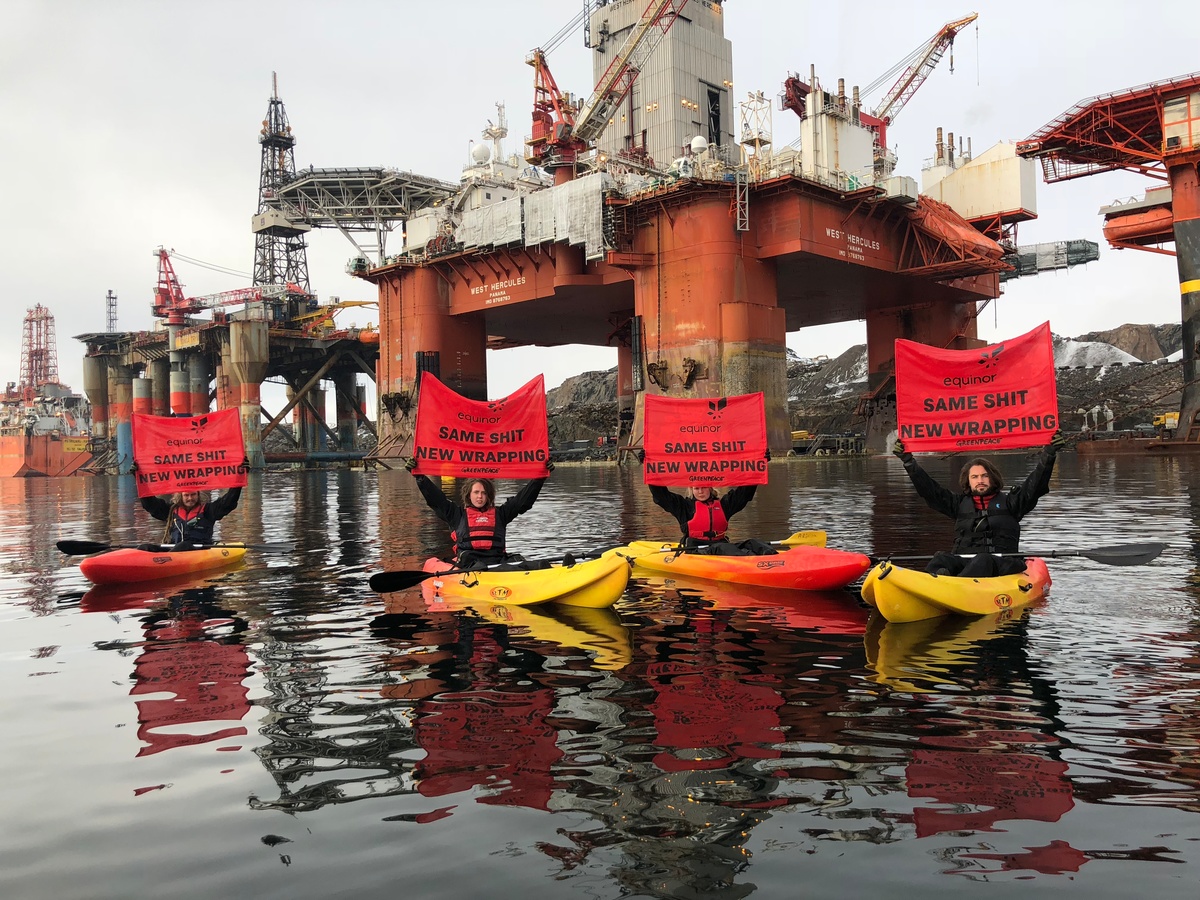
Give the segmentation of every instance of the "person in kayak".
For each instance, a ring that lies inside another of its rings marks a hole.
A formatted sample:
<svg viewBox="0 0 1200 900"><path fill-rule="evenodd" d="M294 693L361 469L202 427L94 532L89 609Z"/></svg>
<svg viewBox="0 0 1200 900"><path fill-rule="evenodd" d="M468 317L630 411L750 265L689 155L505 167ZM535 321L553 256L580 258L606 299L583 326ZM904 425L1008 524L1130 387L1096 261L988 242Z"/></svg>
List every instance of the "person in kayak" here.
<svg viewBox="0 0 1200 900"><path fill-rule="evenodd" d="M156 496L141 497L141 505L153 518L166 522L163 543L174 545L172 549L178 551L197 549L213 543L215 524L235 509L240 499L241 487L234 487L227 490L216 500L212 500L209 491L185 491L173 495L169 501Z"/></svg>
<svg viewBox="0 0 1200 900"><path fill-rule="evenodd" d="M498 507L495 502L495 485L490 479L480 478L464 482L458 503L451 501L429 477L413 472L418 462L410 457L405 466L414 475L418 488L427 504L451 529L456 565L464 569L492 566L506 562L519 563L519 559L506 552L506 526L520 515L530 510L538 497L546 478L534 479ZM547 463L547 471L553 471L553 464Z"/></svg>
<svg viewBox="0 0 1200 900"><path fill-rule="evenodd" d="M682 530L681 544L686 551L715 555L774 555L777 551L765 542L753 538L733 545L728 539L727 531L729 519L746 507L754 498L758 485L733 486L722 498L710 485L695 485L689 489L687 496L676 494L664 486L648 485L654 503L676 518ZM637 455L639 462L644 462L644 450L638 450ZM766 450L765 458L770 461L770 451Z"/></svg>
<svg viewBox="0 0 1200 900"><path fill-rule="evenodd" d="M925 568L931 574L979 578L1016 574L1025 570L1025 561L1019 554L1020 520L1034 509L1039 499L1047 493L1057 453L1067 442L1059 430L1040 454L1033 470L1021 485L1005 491L1003 477L992 462L983 458L970 459L962 468L959 478L959 493L954 493L940 484L921 468L899 439L894 443L893 452L901 461L917 492L931 508L955 520L955 540L952 551L937 553Z"/></svg>

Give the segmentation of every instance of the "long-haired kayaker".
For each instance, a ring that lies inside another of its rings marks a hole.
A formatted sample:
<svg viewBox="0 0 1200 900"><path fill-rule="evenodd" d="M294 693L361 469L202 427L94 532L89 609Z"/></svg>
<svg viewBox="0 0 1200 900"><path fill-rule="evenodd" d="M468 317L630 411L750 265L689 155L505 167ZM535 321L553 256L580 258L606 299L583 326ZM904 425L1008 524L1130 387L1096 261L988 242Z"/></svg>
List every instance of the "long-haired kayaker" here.
<svg viewBox="0 0 1200 900"><path fill-rule="evenodd" d="M677 520L682 531L681 544L687 552L705 553L715 555L772 555L777 551L763 541L751 539L734 544L728 540L728 521L747 506L755 496L757 485L734 486L723 497L710 485L693 485L685 496L677 494L663 486L648 485L653 501ZM644 462L644 451L639 449L636 454L639 462ZM770 461L770 451L766 450L765 459Z"/></svg>
<svg viewBox="0 0 1200 900"><path fill-rule="evenodd" d="M152 517L166 523L164 531L163 543L174 545L173 550L199 549L201 545L213 544L215 523L226 516L235 509L240 499L241 487L234 487L227 490L215 500L211 500L211 491L186 491L175 494L168 500L155 496L141 497L141 505Z"/></svg>
<svg viewBox="0 0 1200 900"><path fill-rule="evenodd" d="M1022 484L1005 491L1002 474L990 460L982 458L971 459L961 468L957 493L946 488L924 471L898 438L892 451L901 461L917 492L931 508L955 520L955 539L952 551L935 554L925 570L932 574L979 578L1017 574L1025 570L1025 561L1018 556L997 556L993 554L1015 554L1019 552L1020 520L1034 509L1039 499L1047 493L1057 453L1067 442L1059 430L1039 455L1035 467Z"/></svg>
<svg viewBox="0 0 1200 900"><path fill-rule="evenodd" d="M450 528L453 541L456 564L465 569L516 561L507 553L506 540L507 526L518 516L530 510L535 502L546 479L542 478L531 480L515 495L497 506L495 485L490 479L478 478L467 481L462 486L459 503L450 500L429 477L413 472L418 460L411 458L405 463L427 504ZM552 471L554 466L548 462L547 470Z"/></svg>

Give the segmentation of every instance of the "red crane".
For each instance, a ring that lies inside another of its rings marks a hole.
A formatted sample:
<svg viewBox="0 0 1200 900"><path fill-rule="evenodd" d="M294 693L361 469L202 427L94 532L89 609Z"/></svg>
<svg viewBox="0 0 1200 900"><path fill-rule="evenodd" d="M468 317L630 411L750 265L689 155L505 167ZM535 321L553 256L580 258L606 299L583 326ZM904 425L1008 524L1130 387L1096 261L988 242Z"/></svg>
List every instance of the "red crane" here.
<svg viewBox="0 0 1200 900"><path fill-rule="evenodd" d="M861 91L864 97L870 94L898 72L899 76L891 88L871 113L860 113L860 121L876 132L881 155L886 157L887 143L887 126L893 122L900 112L937 66L947 49L951 49L955 38L959 32L979 16L976 12L968 16L946 23L933 36ZM783 108L790 109L804 118L804 98L812 88L791 74L785 82L781 101ZM953 57L951 53L951 70L953 73Z"/></svg>
<svg viewBox="0 0 1200 900"><path fill-rule="evenodd" d="M651 0L626 40L595 87L590 97L576 109L558 89L542 50L536 48L525 61L535 69L535 90L532 134L526 145L526 159L533 164L556 168L568 168L595 143L616 113L648 58L659 45L689 0Z"/></svg>
<svg viewBox="0 0 1200 900"><path fill-rule="evenodd" d="M158 281L154 291L152 310L155 316L166 317L170 323L182 325L186 316L203 310L241 303L248 303L265 299L276 299L288 296L309 297L298 285L265 285L194 297L185 297L180 283L174 271L169 252L160 247L154 252L158 259Z"/></svg>

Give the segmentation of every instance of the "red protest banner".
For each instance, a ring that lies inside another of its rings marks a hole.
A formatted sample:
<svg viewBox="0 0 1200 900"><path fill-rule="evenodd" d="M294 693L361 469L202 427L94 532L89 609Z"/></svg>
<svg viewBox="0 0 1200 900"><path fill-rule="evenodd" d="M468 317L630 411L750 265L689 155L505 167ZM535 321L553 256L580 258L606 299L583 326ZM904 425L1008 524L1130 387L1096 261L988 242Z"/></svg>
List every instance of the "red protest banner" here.
<svg viewBox="0 0 1200 900"><path fill-rule="evenodd" d="M899 436L909 451L990 450L1022 448L1047 444L1059 426L1055 371L1049 322L1017 338L974 350L945 350L905 340L895 341L897 414Z"/></svg>
<svg viewBox="0 0 1200 900"><path fill-rule="evenodd" d="M427 371L422 374L414 437L414 455L417 461L416 474L500 478L530 479L546 477L549 457L547 420L543 375L538 376L507 397L491 401L470 400L454 392Z"/></svg>
<svg viewBox="0 0 1200 900"><path fill-rule="evenodd" d="M138 497L186 491L196 491L245 486L247 479L242 463L245 456L239 410L227 409L216 412L188 417L163 417L137 413L133 414L133 445Z"/></svg>
<svg viewBox="0 0 1200 900"><path fill-rule="evenodd" d="M765 404L763 394L759 393L723 398L682 399L648 394L645 399L644 478L647 484L666 486L729 486L767 483Z"/></svg>

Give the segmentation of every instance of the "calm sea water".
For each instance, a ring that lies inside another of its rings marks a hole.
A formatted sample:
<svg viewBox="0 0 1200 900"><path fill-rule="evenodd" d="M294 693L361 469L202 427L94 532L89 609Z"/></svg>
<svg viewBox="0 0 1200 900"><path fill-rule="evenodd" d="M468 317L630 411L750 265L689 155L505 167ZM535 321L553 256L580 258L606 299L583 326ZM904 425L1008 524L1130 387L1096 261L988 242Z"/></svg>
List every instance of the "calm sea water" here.
<svg viewBox="0 0 1200 900"><path fill-rule="evenodd" d="M1050 494L1026 522L1025 547L1049 550L1161 539L1171 547L1151 565L1116 569L1077 559L1054 560L1051 599L1006 620L943 620L899 626L873 621L849 591L790 598L718 585L635 582L614 610L427 610L420 588L380 598L365 581L380 568L413 568L448 544L405 472L302 472L257 477L221 530L226 539L296 542L287 556L249 555L243 567L200 584L120 592L94 590L53 547L63 537L138 541L157 535L127 479L0 480L0 758L5 790L0 847L0 895L6 898L187 897L854 897L885 891L893 895L1023 897L1038 890L1099 897L1196 897L1200 889L1200 759L1197 543L1200 538L1200 466L1186 461L1083 460L1064 454ZM770 484L735 522L736 537L780 538L798 529L825 528L831 545L873 553L929 553L948 544L951 524L922 506L892 458L773 462ZM674 534L633 470L558 467L534 509L513 526L513 547L534 557ZM1031 466L1020 455L1002 460L1011 481ZM930 461L931 472L948 479L950 462Z"/></svg>

